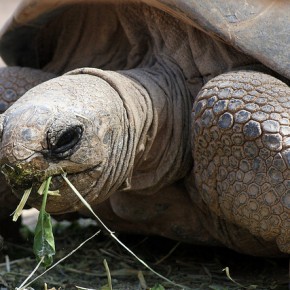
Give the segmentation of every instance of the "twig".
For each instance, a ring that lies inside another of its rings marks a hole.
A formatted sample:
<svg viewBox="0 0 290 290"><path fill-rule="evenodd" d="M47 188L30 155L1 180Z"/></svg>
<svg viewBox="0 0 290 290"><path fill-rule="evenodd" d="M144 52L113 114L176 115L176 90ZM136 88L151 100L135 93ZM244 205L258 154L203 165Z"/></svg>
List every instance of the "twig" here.
<svg viewBox="0 0 290 290"><path fill-rule="evenodd" d="M65 271L74 273L81 274L88 276L97 277L106 277L107 275L103 272L86 272L75 269L74 268L64 267L61 266ZM113 276L117 276L122 277L136 275L138 274L138 270L127 268L129 269L125 268L124 269L114 270L110 271L112 277ZM148 274L153 274L150 272L148 272Z"/></svg>
<svg viewBox="0 0 290 290"><path fill-rule="evenodd" d="M245 286L235 281L230 275L229 271L229 267L224 268L222 271L225 271L226 272L226 276L235 284L241 288L246 289L256 289L257 285L255 285Z"/></svg>
<svg viewBox="0 0 290 290"><path fill-rule="evenodd" d="M76 248L69 253L64 257L50 267L42 273L32 280L32 281L25 285L23 289L21 288L15 288L18 290L23 290L34 282L49 271L55 267L60 263L66 259L73 254L86 243L100 233L101 232L100 230L94 234L83 242Z"/></svg>
<svg viewBox="0 0 290 290"><path fill-rule="evenodd" d="M16 264L24 262L28 262L33 260L30 258L21 258L23 259L19 259L11 261L10 262L10 266ZM5 266L6 268L6 261L5 263L1 263L0 266L0 267Z"/></svg>
<svg viewBox="0 0 290 290"><path fill-rule="evenodd" d="M83 290L96 290L98 289L86 288L78 286L74 286L78 289Z"/></svg>
<svg viewBox="0 0 290 290"><path fill-rule="evenodd" d="M144 276L142 271L138 271L138 274L137 274L140 284L141 288L145 290L148 289Z"/></svg>
<svg viewBox="0 0 290 290"><path fill-rule="evenodd" d="M115 259L123 261L124 259L125 258L116 253L110 253L110 252L106 250L101 248L102 249L99 249L100 252L106 255Z"/></svg>
<svg viewBox="0 0 290 290"><path fill-rule="evenodd" d="M82 196L74 186L68 179L66 176L66 174L62 174L63 179L64 179L73 191L79 198L82 202L95 217L97 220L103 227L112 237L114 239L126 250L148 269L156 275L167 282L177 287L184 289L188 288L187 287L183 285L174 282L162 275L157 272L141 259L130 249L122 242L117 238L113 231L110 230L95 213L92 208Z"/></svg>
<svg viewBox="0 0 290 290"><path fill-rule="evenodd" d="M169 253L160 259L156 262L153 264L157 265L161 263L170 256L171 256L171 255L181 243L182 242L178 242L169 252Z"/></svg>
<svg viewBox="0 0 290 290"><path fill-rule="evenodd" d="M6 272L7 270L8 274L11 270L11 267L10 260L8 255L5 255Z"/></svg>
<svg viewBox="0 0 290 290"><path fill-rule="evenodd" d="M8 290L8 285L6 281L5 281L1 275L0 276L0 282L3 286L7 287ZM0 289L1 289L1 288L0 287Z"/></svg>
<svg viewBox="0 0 290 290"><path fill-rule="evenodd" d="M40 266L44 259L44 257L42 257L37 265L34 269L30 274L17 289L16 287L16 290L22 290L26 288L28 286L24 284L33 276L36 271Z"/></svg>

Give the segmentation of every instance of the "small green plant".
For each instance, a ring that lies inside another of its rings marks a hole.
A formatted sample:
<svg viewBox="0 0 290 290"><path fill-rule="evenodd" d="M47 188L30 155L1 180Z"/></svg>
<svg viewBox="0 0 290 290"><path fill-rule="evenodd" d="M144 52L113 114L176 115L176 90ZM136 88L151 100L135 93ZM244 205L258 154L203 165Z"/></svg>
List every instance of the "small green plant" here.
<svg viewBox="0 0 290 290"><path fill-rule="evenodd" d="M59 192L49 191L49 187L51 180L51 176L45 181L43 182L38 191L39 194L43 196L42 206L41 206L35 231L33 250L35 255L37 259L43 266L48 267L53 263L53 255L55 255L55 245L53 233L52 229L51 218L50 214L46 212L45 207L46 209L47 198L48 194L55 195ZM21 200L14 213L13 217L13 221L17 221L22 212L32 190L32 188L25 190L24 194Z"/></svg>
<svg viewBox="0 0 290 290"><path fill-rule="evenodd" d="M55 254L55 246L50 215L45 210L48 195L59 195L59 192L49 191L49 187L52 177L49 177L40 187L38 191L39 194L43 195L42 205L39 213L38 220L35 231L34 242L34 247L33 245L34 252L39 263L26 280L16 289L19 290L23 290L32 283L57 265L71 255L85 243L92 238L97 235L100 231L95 234L66 256L28 283L27 283L41 264L47 268L53 263L53 257ZM157 276L171 284L179 288L185 289L186 287L172 281L155 271L142 260L135 253L119 240L116 236L102 221L96 214L91 207L68 179L65 173L61 175L72 190L93 215L96 219L110 235L115 240L127 251L133 256L144 266ZM32 189L28 189L25 194L15 212L14 216L19 217ZM112 290L111 278L108 266L106 262L104 262L108 278L108 288ZM165 290L163 286L158 284L153 287L152 290Z"/></svg>
<svg viewBox="0 0 290 290"><path fill-rule="evenodd" d="M36 257L38 261L42 261L42 265L46 267L46 268L50 266L53 262L53 257L55 254L55 245L50 214L46 212L45 207L46 209L47 198L49 190L49 186L51 181L51 177L49 177L45 183L45 186L43 190L43 199L41 208L39 214L37 224L35 230L33 250Z"/></svg>

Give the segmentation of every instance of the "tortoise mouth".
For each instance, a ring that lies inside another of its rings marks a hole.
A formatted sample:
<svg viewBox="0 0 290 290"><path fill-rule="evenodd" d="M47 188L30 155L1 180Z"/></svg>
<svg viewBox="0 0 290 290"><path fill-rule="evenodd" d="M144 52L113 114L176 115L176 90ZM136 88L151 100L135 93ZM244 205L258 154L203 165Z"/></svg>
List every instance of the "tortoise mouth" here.
<svg viewBox="0 0 290 290"><path fill-rule="evenodd" d="M66 183L60 174L56 174L52 176L51 182L49 188L50 191L59 191L59 195L51 196L50 194L48 198L48 203L46 209L49 212L53 214L60 214L74 211L74 207L72 205L74 201L71 195L73 194L71 190ZM21 184L10 182L10 185L14 194L20 199L22 198L23 194L27 189L32 189L27 203L31 206L39 209L42 203L43 197L39 192L39 188L40 188L45 178L41 181L34 178L24 180ZM77 175L77 173L73 173L71 174L67 174L68 178L73 179L73 177Z"/></svg>
<svg viewBox="0 0 290 290"><path fill-rule="evenodd" d="M25 190L31 188L35 183L40 182L41 178L43 174L38 170L34 170L26 168L19 164L17 164L14 166L10 165L6 163L2 165L1 170L12 189L17 192L21 190Z"/></svg>
<svg viewBox="0 0 290 290"><path fill-rule="evenodd" d="M82 205L78 197L74 194L72 190L63 178L61 174L65 173L62 169L57 172L50 170L43 171L42 174L38 173L38 177L32 175L28 175L23 178L17 180L9 179L8 180L14 194L20 199L21 199L25 190L32 188L28 201L28 204L36 208L40 208L41 206L43 197L37 192L45 179L50 176L52 177L51 182L49 188L50 191L59 191L59 195L53 196L49 195L46 210L52 214L60 214L72 212L77 210L82 207ZM91 195L91 191L93 190L93 187L88 186L89 181L86 188L83 183L80 187L78 181L82 181L88 176L90 171L100 171L101 163L93 167L82 171L66 173L68 179L78 188L80 192L84 197Z"/></svg>

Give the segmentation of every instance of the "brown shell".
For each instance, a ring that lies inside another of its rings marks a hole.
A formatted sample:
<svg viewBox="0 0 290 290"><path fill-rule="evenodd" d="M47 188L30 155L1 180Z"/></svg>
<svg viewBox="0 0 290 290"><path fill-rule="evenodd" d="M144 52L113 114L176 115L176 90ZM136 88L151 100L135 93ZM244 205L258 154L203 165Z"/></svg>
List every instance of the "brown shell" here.
<svg viewBox="0 0 290 290"><path fill-rule="evenodd" d="M277 1L267 0L226 0L189 0L128 0L124 1L120 0L111 1L99 0L24 0L15 12L1 32L0 47L0 53L7 64L36 67L33 61L34 49L33 44L33 40L39 29L60 10L66 6L80 3L129 2L145 3L164 11L185 22L200 29L213 37L218 38L260 61L262 63L273 70L290 79L290 4L289 0L281 0Z"/></svg>

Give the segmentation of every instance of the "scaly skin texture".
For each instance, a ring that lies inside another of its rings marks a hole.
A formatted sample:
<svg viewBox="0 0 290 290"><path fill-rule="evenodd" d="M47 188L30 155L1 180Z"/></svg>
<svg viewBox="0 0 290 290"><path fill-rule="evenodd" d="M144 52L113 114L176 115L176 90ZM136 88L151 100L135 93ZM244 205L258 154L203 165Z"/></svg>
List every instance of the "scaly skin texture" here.
<svg viewBox="0 0 290 290"><path fill-rule="evenodd" d="M0 67L0 113L5 112L10 105L11 105L30 89L37 85L54 77L55 75L51 73L47 73L39 70L29 68L21 67Z"/></svg>
<svg viewBox="0 0 290 290"><path fill-rule="evenodd" d="M73 69L78 70L31 89L1 116L2 141L1 148L1 163L12 188L20 197L25 189L33 185L33 192L29 203L39 207L40 199L35 190L48 175L53 175L53 189L60 189L62 197L49 197L48 209L52 214L82 210L82 205L59 176L64 170L86 199L115 230L158 234L185 241L212 244L221 243L242 252L257 255L276 255L278 251L276 241L282 251L289 253L288 211L287 126L287 86L274 78L253 72L233 73L211 80L196 98L203 85L216 76L228 71L250 69L273 73L251 56L223 42L160 10L141 4L113 4L87 5L85 1L46 18L48 22L34 33L33 59L16 57L34 65L42 70L61 75ZM189 118L195 98L194 119ZM182 186L186 176L187 191ZM190 141L193 135L192 149Z"/></svg>
<svg viewBox="0 0 290 290"><path fill-rule="evenodd" d="M17 67L4 67L0 69L0 113L4 112L16 101L25 93L30 89L37 85L54 77L55 75L50 73L46 73L42 71L29 68ZM4 236L11 235L15 235L16 232L19 225L13 222L12 223L11 214L15 209L19 201L12 193L2 173L0 173L0 233Z"/></svg>
<svg viewBox="0 0 290 290"><path fill-rule="evenodd" d="M4 165L4 170L13 188L21 196L24 188L33 182L37 183L49 174L58 175L64 170L70 173L70 178L107 224L113 229L146 234L157 234L182 241L214 245L218 244L202 226L198 217L198 210L191 204L182 183L167 187L166 184L184 176L191 166L189 132L190 128L189 115L191 103L187 90L183 84L183 79L179 67L174 72L163 62L150 69L140 69L124 71L123 74L92 69L81 69L32 90L1 117L6 120L10 119L9 124L3 123L2 161ZM86 127L86 123L93 124L94 128L84 130L86 135L79 149L70 158L55 158L47 152L47 138L55 145L61 132L76 122ZM51 213L70 211L79 209L81 205L66 185L60 182L60 178L53 178L53 186L61 192L62 197L50 200L47 208ZM104 144L94 142L93 129L105 136ZM101 203L107 196L106 192L114 193L115 189L129 191L115 193L107 202ZM102 108L102 103L111 110L111 118L104 119L106 109ZM174 76L174 82L183 86L171 88L166 86ZM108 167L93 169L100 162L105 163L108 158ZM31 204L39 206L36 196L32 194ZM10 135L5 136L6 132L14 132L14 141L10 140ZM122 120L121 124L113 126L114 118ZM101 154L103 145L109 153ZM19 69L20 72L31 74L28 68L26 71ZM151 168L158 165L158 169L152 172ZM177 93L181 97L178 99L173 98ZM2 204L13 204L3 200ZM182 144L177 151L176 144ZM2 199L9 196L2 193ZM116 177L111 176L114 169ZM80 89L74 87L77 82ZM158 77L158 70L163 75ZM20 123L26 124L22 129ZM130 135L125 134L128 129ZM10 73L4 73L4 77Z"/></svg>
<svg viewBox="0 0 290 290"><path fill-rule="evenodd" d="M290 226L289 222L290 208L290 128L289 124L290 104L290 89L286 84L270 76L259 73L242 71L220 75L207 83L196 98L193 110L193 153L195 164L192 177L196 182L196 186L204 203L208 206L208 210L227 221L249 230L254 236L261 237L267 241L275 241L282 252L290 253ZM228 233L228 238L232 233Z"/></svg>
<svg viewBox="0 0 290 290"><path fill-rule="evenodd" d="M68 173L76 186L91 204L99 203L118 190L132 190L144 194L152 194L161 188L183 177L190 170L191 163L189 134L190 130L189 121L190 99L180 71L176 69L172 77L170 68L164 75L158 76L159 65L164 69L165 63L154 66L154 70L132 70L121 73L103 71L95 69L81 69L42 84L32 89L2 115L3 124L1 154L2 169L16 193L21 196L24 190L33 184L42 182L49 175L59 175L64 171ZM62 193L61 197L50 200L47 209L54 214L77 210L82 205L65 184L56 178L53 182L55 189L60 189ZM167 85L174 76L176 84L174 90L168 90ZM38 206L40 197L32 194L31 201L32 205ZM64 149L74 138L78 139L68 150ZM82 132L79 136L75 136L74 128L80 128ZM154 172L152 168L157 161L158 167ZM173 98L175 94L180 95L178 99ZM19 123L26 123L22 128ZM164 148L161 153L157 148ZM38 188L35 184L34 191Z"/></svg>
<svg viewBox="0 0 290 290"><path fill-rule="evenodd" d="M35 206L41 205L35 191L45 177L53 174L53 189L60 189L62 196L49 198L47 209L54 214L79 210L83 212L81 204L59 177L63 171L68 172L72 181L105 221L115 229L133 232L157 234L193 243L217 244L221 243L239 251L257 255L279 255L276 244L282 252L289 252L288 241L287 167L288 105L288 86L273 77L255 72L233 72L216 77L205 86L195 100L191 133L184 130L189 119L183 108L188 102L186 90L180 89L185 98L179 99L180 105L164 107L171 97L157 88L162 85L162 78L158 78L159 86L155 88L156 66L153 74L148 70L140 69L119 73L90 69L80 69L36 87L31 90L2 115L3 123L1 158L3 169L14 191L21 196L23 190L33 184L35 189L29 202ZM58 145L63 132L80 125L85 135L75 145L59 155L52 149L62 145ZM177 142L181 142L183 150L171 153L160 162L159 174L153 174L150 166L147 173L144 164L154 162L156 154L163 154L154 146L166 145L168 151ZM189 201L181 184L171 187L167 185L181 178L190 170L187 151L189 147L188 137L192 134L194 165L192 175L187 177L187 189L193 201L188 209ZM176 141L171 143L164 138L162 132L167 131L169 116L178 120L170 130L176 130ZM175 70L175 81L182 85L182 79ZM32 126L19 128L19 120ZM163 119L165 108L173 111ZM154 118L159 120L159 126L154 129ZM140 183L140 171L143 167L143 181ZM219 224L224 224L222 233Z"/></svg>

